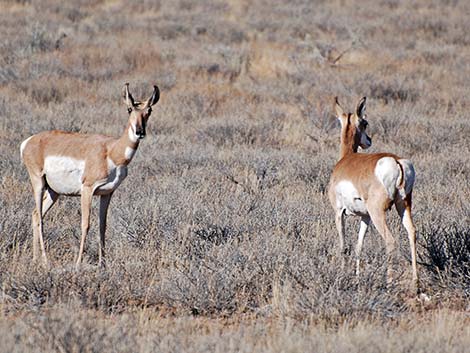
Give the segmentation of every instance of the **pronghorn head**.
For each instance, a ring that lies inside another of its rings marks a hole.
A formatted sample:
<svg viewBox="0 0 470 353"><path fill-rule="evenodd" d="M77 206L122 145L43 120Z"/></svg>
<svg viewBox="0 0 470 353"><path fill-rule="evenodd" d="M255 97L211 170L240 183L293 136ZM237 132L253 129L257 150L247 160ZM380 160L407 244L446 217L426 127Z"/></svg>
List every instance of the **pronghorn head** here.
<svg viewBox="0 0 470 353"><path fill-rule="evenodd" d="M335 112L337 117L340 121L342 130L341 134L343 143L353 143L353 150L357 151L358 147L365 149L369 148L372 144L371 138L367 135L366 130L368 123L365 119L366 97L364 97L358 102L355 113L345 113L340 105L337 97L335 97Z"/></svg>
<svg viewBox="0 0 470 353"><path fill-rule="evenodd" d="M147 121L151 114L152 110L152 106L156 104L160 97L160 92L157 86L154 84L154 90L151 96L147 100L142 102L134 100L134 99L129 91L129 84L125 83L123 91L123 100L127 107L129 115L129 121L130 127L129 132L129 136L131 140L136 141L145 137L146 133L146 125Z"/></svg>

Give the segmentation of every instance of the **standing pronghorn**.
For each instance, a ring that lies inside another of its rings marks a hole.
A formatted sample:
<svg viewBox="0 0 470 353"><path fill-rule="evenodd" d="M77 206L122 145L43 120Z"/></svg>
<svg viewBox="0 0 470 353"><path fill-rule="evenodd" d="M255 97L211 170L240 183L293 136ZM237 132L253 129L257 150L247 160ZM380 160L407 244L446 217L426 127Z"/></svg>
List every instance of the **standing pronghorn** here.
<svg viewBox="0 0 470 353"><path fill-rule="evenodd" d="M38 244L40 244L45 265L48 266L43 237L43 217L55 202L59 195L81 196L81 227L82 233L80 247L76 263L78 268L81 262L90 221L90 213L93 195L101 195L100 202L99 220L100 225L99 264L104 266L104 252L107 211L112 194L127 176L127 166L132 159L139 145L140 139L144 139L146 132L146 123L151 114L152 106L158 102L160 94L158 87L154 85L154 90L149 99L143 102L135 101L129 91L127 83L123 90L123 99L128 108L129 116L127 127L120 138L115 138L102 135L91 135L58 131L45 131L32 136L25 140L21 145L21 155L30 177L36 205L32 215L33 237L33 260L37 258Z"/></svg>
<svg viewBox="0 0 470 353"><path fill-rule="evenodd" d="M345 114L335 97L335 113L341 124L340 158L333 171L329 187L329 197L336 214L335 218L340 242L340 249L344 252L344 215L356 215L361 217L361 222L356 249L356 273L359 273L360 265L360 255L365 234L371 219L385 242L388 266L387 276L390 281L392 272L390 260L395 254L396 242L386 223L386 211L395 205L408 234L411 251L413 285L418 290L418 278L416 260L416 242L415 229L411 215L412 190L415 178L415 172L411 161L389 153L361 154L357 153L358 147L365 149L369 148L373 142L366 132L367 122L364 118L366 98L359 100L355 114Z"/></svg>

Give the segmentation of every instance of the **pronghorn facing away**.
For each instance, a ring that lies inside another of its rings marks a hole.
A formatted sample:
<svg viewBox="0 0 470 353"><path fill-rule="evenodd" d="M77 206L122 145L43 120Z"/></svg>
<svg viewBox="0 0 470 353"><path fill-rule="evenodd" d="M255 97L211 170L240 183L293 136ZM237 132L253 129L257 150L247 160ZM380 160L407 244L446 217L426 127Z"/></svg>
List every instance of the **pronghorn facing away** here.
<svg viewBox="0 0 470 353"><path fill-rule="evenodd" d="M415 172L411 161L388 153L364 154L357 153L358 147L365 149L369 148L373 142L366 132L368 122L364 119L366 98L359 100L355 113L346 115L335 97L335 113L341 124L340 158L333 171L329 187L329 197L336 214L335 218L340 244L340 250L344 253L344 215L355 215L361 217L361 222L356 249L356 271L358 275L360 268L360 255L363 243L364 237L371 220L385 241L388 265L387 278L391 280L392 268L390 261L395 255L396 242L386 223L386 213L394 204L408 234L411 251L413 287L418 291L418 278L416 260L416 244L415 229L411 215L412 190L415 178Z"/></svg>
<svg viewBox="0 0 470 353"><path fill-rule="evenodd" d="M157 85L148 100L141 102L134 100L126 84L123 90L123 98L129 113L128 124L121 137L117 138L101 135L91 135L58 131L45 131L32 136L25 140L21 145L21 157L28 171L33 189L35 204L35 208L32 215L33 237L33 259L37 260L38 244L41 248L43 261L47 267L47 259L43 237L43 217L56 201L59 195L81 196L81 226L82 234L79 252L76 263L78 268L81 262L90 221L90 213L93 195L100 195L100 205L99 218L100 222L99 265L104 266L104 252L107 211L112 194L117 188L127 175L127 167L134 155L139 145L140 140L144 138L146 133L146 123L151 114L152 106L158 102L160 94Z"/></svg>

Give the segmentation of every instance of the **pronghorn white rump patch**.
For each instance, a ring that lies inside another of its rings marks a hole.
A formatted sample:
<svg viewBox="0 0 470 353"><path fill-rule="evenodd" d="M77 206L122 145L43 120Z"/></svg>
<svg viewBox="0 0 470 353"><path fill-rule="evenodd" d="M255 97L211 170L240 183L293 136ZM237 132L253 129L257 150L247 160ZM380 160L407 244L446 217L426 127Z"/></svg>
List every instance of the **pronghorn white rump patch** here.
<svg viewBox="0 0 470 353"><path fill-rule="evenodd" d="M44 163L44 172L48 185L56 192L60 194L71 195L78 195L81 193L82 179L85 167L85 161L63 156L46 156Z"/></svg>
<svg viewBox="0 0 470 353"><path fill-rule="evenodd" d="M406 195L407 194L409 194L413 188L413 187L415 180L415 172L414 167L411 161L406 159L401 159L397 162L399 162L403 169L403 173L404 173L403 177L405 188Z"/></svg>
<svg viewBox="0 0 470 353"><path fill-rule="evenodd" d="M398 164L396 160L392 157L384 157L378 160L374 171L375 175L385 188L388 197L392 200L395 198L396 193L398 186L401 172Z"/></svg>
<svg viewBox="0 0 470 353"><path fill-rule="evenodd" d="M33 136L30 136L30 137L23 141L20 146L20 155L22 159L23 157L23 152L28 142Z"/></svg>
<svg viewBox="0 0 470 353"><path fill-rule="evenodd" d="M337 184L335 188L336 196L336 206L338 210L345 210L347 215L367 215L368 213L365 202L364 201L357 190L354 186L352 182L344 180Z"/></svg>
<svg viewBox="0 0 470 353"><path fill-rule="evenodd" d="M126 160L130 161L133 157L136 151L137 150L130 148L132 147L126 147L125 150L125 156Z"/></svg>

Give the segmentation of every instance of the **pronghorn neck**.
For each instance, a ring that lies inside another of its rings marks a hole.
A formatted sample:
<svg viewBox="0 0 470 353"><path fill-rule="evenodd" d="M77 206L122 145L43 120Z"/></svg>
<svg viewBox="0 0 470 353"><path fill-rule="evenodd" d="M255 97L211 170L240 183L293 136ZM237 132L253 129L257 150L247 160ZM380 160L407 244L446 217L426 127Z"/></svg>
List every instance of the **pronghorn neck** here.
<svg viewBox="0 0 470 353"><path fill-rule="evenodd" d="M355 125L350 122L348 117L346 126L342 127L341 133L340 160L346 156L353 153L357 153L359 145L359 142L357 137Z"/></svg>
<svg viewBox="0 0 470 353"><path fill-rule="evenodd" d="M117 166L121 164L125 165L129 164L133 157L139 145L140 140L137 137L134 130L130 123L129 123L120 138L116 140L116 142L112 148L110 153L110 157Z"/></svg>

